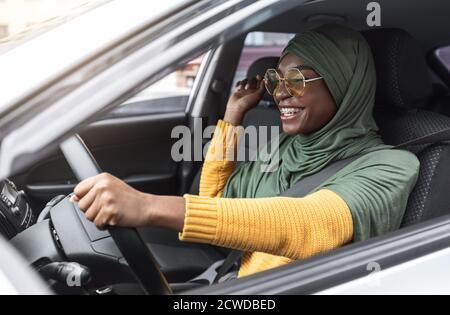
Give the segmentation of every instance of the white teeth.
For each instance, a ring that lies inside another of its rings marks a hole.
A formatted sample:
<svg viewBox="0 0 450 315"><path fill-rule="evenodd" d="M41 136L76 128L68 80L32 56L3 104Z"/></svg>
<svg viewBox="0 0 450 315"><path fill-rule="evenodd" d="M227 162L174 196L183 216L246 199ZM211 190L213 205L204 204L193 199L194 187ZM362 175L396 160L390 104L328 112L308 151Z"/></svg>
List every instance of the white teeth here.
<svg viewBox="0 0 450 315"><path fill-rule="evenodd" d="M302 109L296 108L280 108L280 113L281 111L282 115L287 116L292 116L300 111Z"/></svg>

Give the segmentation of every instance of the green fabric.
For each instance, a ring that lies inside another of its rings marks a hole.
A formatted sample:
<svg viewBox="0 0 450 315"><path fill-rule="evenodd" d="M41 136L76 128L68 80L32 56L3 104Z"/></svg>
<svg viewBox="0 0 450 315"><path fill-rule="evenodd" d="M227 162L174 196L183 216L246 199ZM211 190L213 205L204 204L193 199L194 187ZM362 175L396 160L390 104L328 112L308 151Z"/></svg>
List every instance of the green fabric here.
<svg viewBox="0 0 450 315"><path fill-rule="evenodd" d="M267 163L263 155L267 148L261 150L257 160L241 164L229 178L222 196L233 198L249 198L277 196L298 181L321 170L331 162L356 155L364 154L364 156L350 164L316 189L327 188L332 190L345 200L351 211L354 223L354 241L358 241L399 228L407 202L407 198L417 179L419 163L414 155L405 151L395 150L384 144L377 133L378 129L372 115L375 95L376 77L374 63L369 46L360 33L344 27L335 25L328 25L299 34L289 42L280 59L288 53L296 55L323 77L338 107L337 113L325 127L311 134L290 136L283 133L269 145L273 147L279 145L279 160L272 172L260 171Z"/></svg>

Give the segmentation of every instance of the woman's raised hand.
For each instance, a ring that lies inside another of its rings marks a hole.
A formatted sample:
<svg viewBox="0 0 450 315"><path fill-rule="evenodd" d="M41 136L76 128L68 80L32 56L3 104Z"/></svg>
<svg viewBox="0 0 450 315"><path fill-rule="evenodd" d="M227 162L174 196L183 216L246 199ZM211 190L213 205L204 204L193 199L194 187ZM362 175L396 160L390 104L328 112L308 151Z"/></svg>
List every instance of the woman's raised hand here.
<svg viewBox="0 0 450 315"><path fill-rule="evenodd" d="M238 82L234 91L229 100L226 108L226 112L224 117L224 121L236 126L241 124L244 116L246 112L257 105L262 97L264 93L264 85L263 78L258 75L257 77L243 80Z"/></svg>

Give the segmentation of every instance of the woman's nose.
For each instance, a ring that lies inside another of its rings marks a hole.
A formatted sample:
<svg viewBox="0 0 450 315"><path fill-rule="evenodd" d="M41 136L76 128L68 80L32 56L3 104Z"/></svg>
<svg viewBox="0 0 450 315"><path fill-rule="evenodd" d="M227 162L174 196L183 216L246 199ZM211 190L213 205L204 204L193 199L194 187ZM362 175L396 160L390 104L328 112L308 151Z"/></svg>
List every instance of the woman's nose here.
<svg viewBox="0 0 450 315"><path fill-rule="evenodd" d="M276 87L275 93L274 95L277 101L280 101L291 96L286 87L285 82L286 81L280 81L277 88Z"/></svg>

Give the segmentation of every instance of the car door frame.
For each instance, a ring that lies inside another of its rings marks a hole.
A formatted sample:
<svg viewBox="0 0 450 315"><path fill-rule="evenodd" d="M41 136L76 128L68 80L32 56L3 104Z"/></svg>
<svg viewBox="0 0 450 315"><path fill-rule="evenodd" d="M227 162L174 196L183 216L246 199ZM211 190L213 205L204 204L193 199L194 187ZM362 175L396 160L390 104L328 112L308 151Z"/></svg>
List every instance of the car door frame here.
<svg viewBox="0 0 450 315"><path fill-rule="evenodd" d="M374 238L361 242L349 245L330 252L306 259L297 261L287 265L265 271L236 280L185 292L182 294L196 295L209 294L224 295L228 294L247 295L300 294L319 294L323 292L337 293L346 291L341 285L351 283L356 280L361 293L370 292L370 288L373 284L375 271L375 284L381 287L382 283L376 283L383 276L390 278L395 276L400 269L393 269L408 263L414 263L424 257L430 256L430 259L444 259L448 261L447 256L432 255L444 251L448 252L450 241L450 214ZM403 287L398 288L398 293L411 292L413 288ZM436 270L428 270L430 277L436 283ZM450 285L443 289L450 294ZM418 279L428 278L426 274L422 274ZM443 293L442 282L438 292Z"/></svg>

